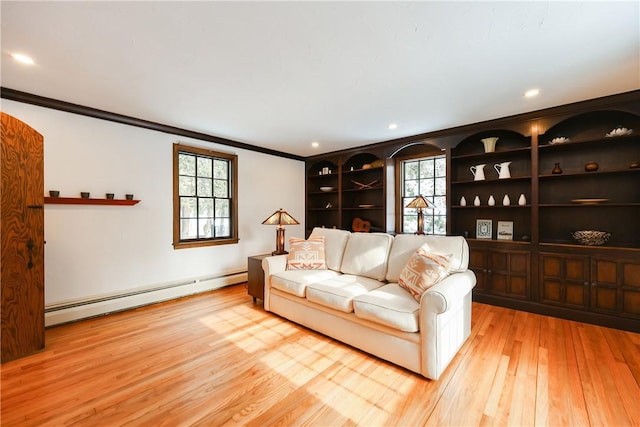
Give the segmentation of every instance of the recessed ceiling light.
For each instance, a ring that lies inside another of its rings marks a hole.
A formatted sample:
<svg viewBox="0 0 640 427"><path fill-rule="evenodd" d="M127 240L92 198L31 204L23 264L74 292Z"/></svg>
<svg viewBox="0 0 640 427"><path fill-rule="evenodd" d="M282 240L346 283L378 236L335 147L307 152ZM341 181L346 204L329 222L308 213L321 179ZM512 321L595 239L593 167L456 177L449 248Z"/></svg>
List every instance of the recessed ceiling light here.
<svg viewBox="0 0 640 427"><path fill-rule="evenodd" d="M26 55L19 53L14 53L10 55L17 61L24 64L30 65L34 64L34 60L30 57Z"/></svg>
<svg viewBox="0 0 640 427"><path fill-rule="evenodd" d="M313 148L317 148L319 147L319 143L316 141L315 141L311 143L311 145Z"/></svg>
<svg viewBox="0 0 640 427"><path fill-rule="evenodd" d="M527 91L526 91L524 95L526 97L530 98L539 95L540 91L539 89L531 89Z"/></svg>
<svg viewBox="0 0 640 427"><path fill-rule="evenodd" d="M397 124L395 123L391 123L388 125L388 129L392 130L397 128Z"/></svg>

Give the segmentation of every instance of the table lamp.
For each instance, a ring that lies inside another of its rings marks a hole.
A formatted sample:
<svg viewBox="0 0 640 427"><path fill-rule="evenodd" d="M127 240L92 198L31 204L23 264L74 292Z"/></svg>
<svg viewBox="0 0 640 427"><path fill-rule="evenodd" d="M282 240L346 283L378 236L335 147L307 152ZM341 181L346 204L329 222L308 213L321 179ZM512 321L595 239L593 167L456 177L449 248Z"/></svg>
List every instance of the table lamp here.
<svg viewBox="0 0 640 427"><path fill-rule="evenodd" d="M417 232L414 234L424 235L424 218L422 210L424 208L430 208L432 207L428 201L421 195L419 195L409 203L406 207L409 208L418 208L418 217Z"/></svg>
<svg viewBox="0 0 640 427"><path fill-rule="evenodd" d="M267 225L277 225L276 234L276 250L272 252L272 255L280 255L289 253L285 249L285 230L284 225L296 225L300 223L296 220L284 210L281 208L274 213L261 223Z"/></svg>

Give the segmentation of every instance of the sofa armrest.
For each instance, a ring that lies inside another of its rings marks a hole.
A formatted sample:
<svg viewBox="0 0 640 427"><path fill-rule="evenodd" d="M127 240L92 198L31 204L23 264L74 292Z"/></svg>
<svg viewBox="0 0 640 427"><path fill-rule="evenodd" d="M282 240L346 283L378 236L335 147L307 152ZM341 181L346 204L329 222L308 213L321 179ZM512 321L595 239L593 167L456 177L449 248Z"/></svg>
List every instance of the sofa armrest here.
<svg viewBox="0 0 640 427"><path fill-rule="evenodd" d="M475 274L470 270L452 274L423 293L420 304L421 364L421 374L429 378L438 379L470 334L471 324L471 291L476 283Z"/></svg>
<svg viewBox="0 0 640 427"><path fill-rule="evenodd" d="M420 310L440 314L445 312L452 307L456 305L472 290L476 283L476 277L472 270L467 270L463 272L451 274L440 282L430 288L422 295L420 305Z"/></svg>
<svg viewBox="0 0 640 427"><path fill-rule="evenodd" d="M270 303L271 276L278 273L286 270L287 262L287 255L276 255L274 256L267 257L262 260L262 266L264 273L264 299L263 301L265 310L269 312Z"/></svg>

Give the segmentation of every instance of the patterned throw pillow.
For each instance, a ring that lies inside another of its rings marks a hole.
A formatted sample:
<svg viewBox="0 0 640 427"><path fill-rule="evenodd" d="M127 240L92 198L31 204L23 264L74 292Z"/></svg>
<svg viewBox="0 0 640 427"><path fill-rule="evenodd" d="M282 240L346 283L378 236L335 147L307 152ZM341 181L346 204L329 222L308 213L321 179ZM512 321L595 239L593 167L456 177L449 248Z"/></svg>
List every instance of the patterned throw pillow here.
<svg viewBox="0 0 640 427"><path fill-rule="evenodd" d="M428 245L423 245L414 253L405 266L400 274L398 281L399 285L410 292L415 299L419 302L423 293L429 288L445 278L449 275L449 266L452 255L442 255L428 252Z"/></svg>
<svg viewBox="0 0 640 427"><path fill-rule="evenodd" d="M296 238L289 238L289 253L287 259L287 270L301 270L326 269L325 252L325 245L324 236L319 237L314 237L307 240Z"/></svg>

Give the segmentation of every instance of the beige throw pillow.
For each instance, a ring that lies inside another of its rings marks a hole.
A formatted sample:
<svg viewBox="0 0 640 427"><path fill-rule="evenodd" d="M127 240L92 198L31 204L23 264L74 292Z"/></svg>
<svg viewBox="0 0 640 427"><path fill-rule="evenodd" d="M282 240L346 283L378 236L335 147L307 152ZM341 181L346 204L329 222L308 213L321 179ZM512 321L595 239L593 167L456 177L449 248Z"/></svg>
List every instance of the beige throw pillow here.
<svg viewBox="0 0 640 427"><path fill-rule="evenodd" d="M423 293L429 288L445 278L449 275L449 266L452 255L442 255L428 252L429 245L425 244L416 251L409 260L400 274L398 281L399 285L410 292L415 299L419 302Z"/></svg>
<svg viewBox="0 0 640 427"><path fill-rule="evenodd" d="M289 238L289 253L287 259L287 270L311 270L326 269L325 252L325 245L324 236L319 237L314 237L307 240L296 238Z"/></svg>

